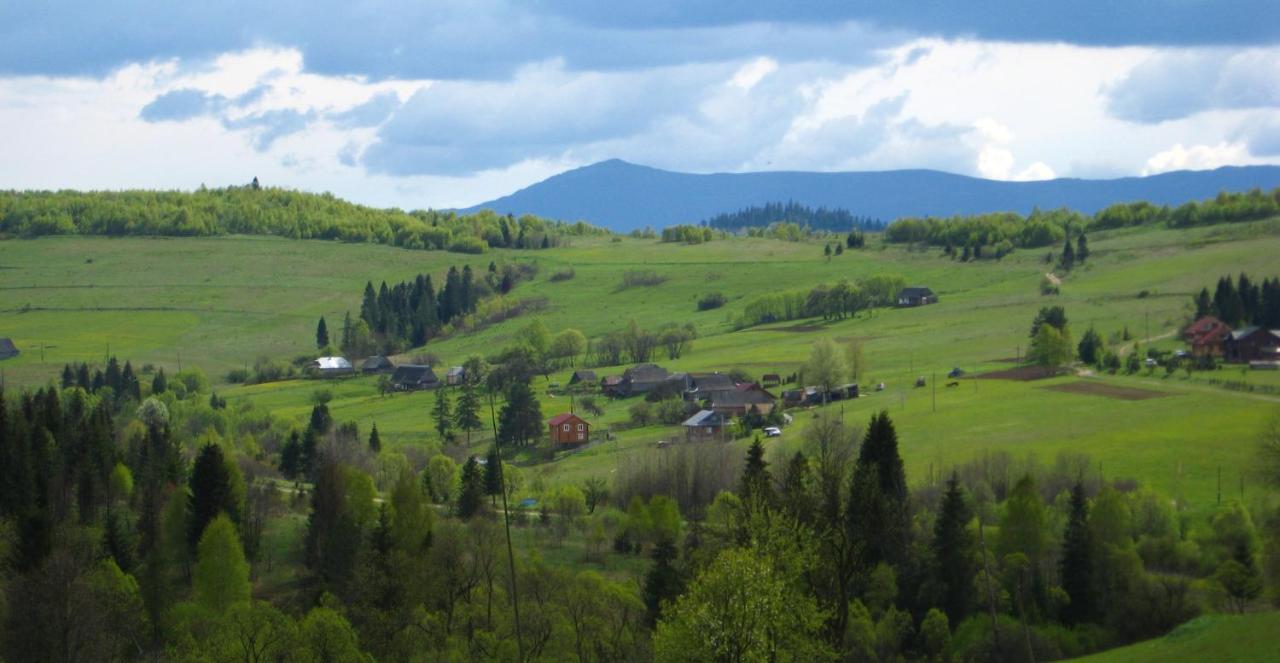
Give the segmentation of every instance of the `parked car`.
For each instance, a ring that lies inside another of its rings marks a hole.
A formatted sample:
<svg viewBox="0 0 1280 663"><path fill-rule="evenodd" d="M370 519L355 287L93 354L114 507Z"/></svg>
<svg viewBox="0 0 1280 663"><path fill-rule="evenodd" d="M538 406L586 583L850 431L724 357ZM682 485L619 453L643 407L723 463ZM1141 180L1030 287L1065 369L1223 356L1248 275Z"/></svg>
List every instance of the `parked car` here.
<svg viewBox="0 0 1280 663"><path fill-rule="evenodd" d="M958 367L954 367L948 374L947 377L953 379L961 377L965 374L964 370Z"/></svg>
<svg viewBox="0 0 1280 663"><path fill-rule="evenodd" d="M876 391L884 391L886 388L885 382L881 382L876 385Z"/></svg>
<svg viewBox="0 0 1280 663"><path fill-rule="evenodd" d="M1159 365L1159 362L1154 358L1147 357L1144 361L1144 366L1149 367L1155 367Z"/></svg>
<svg viewBox="0 0 1280 663"><path fill-rule="evenodd" d="M924 376L920 376L916 379L915 386L917 388L926 386L926 379Z"/></svg>
<svg viewBox="0 0 1280 663"><path fill-rule="evenodd" d="M767 427L762 430L767 438L780 437L782 433L778 427Z"/></svg>

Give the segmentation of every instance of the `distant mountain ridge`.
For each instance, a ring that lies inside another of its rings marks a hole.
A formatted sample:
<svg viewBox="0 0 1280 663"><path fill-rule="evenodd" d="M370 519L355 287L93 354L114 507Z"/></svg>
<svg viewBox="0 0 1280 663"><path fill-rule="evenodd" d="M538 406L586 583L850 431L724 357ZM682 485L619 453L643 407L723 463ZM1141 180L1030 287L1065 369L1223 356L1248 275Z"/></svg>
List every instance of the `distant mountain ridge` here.
<svg viewBox="0 0 1280 663"><path fill-rule="evenodd" d="M1034 207L1045 209L1066 207L1089 214L1114 203L1145 200L1158 204L1174 205L1215 196L1220 192L1280 186L1280 166L1242 166L1203 171L1178 171L1149 176L1098 180L1068 178L1030 182L995 181L931 170L910 170L826 173L789 171L738 173L694 174L667 171L614 159L567 171L513 193L465 210L491 209L499 213L530 214L570 221L583 220L618 231L692 223L755 205L791 201L812 207L842 208L856 215L889 221L904 216L943 216L1001 211L1029 212Z"/></svg>

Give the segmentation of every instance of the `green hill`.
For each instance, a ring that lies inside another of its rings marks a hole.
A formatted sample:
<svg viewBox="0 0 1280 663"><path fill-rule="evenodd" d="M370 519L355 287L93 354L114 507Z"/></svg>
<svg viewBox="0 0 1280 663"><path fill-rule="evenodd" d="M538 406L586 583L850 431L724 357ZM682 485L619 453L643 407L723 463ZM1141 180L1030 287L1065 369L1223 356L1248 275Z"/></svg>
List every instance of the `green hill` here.
<svg viewBox="0 0 1280 663"><path fill-rule="evenodd" d="M1223 615L1204 616L1191 621L1163 637L1111 650L1075 660L1081 663L1115 663L1167 661L1212 661L1224 663L1270 661L1276 658L1276 629L1280 627L1280 612L1264 612L1237 616Z"/></svg>

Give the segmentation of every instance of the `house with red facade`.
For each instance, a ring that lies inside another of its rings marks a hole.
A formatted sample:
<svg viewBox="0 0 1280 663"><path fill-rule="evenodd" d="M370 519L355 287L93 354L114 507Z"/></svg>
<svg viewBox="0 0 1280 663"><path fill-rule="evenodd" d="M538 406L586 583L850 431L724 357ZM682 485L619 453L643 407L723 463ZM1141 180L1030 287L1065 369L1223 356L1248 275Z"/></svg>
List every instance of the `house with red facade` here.
<svg viewBox="0 0 1280 663"><path fill-rule="evenodd" d="M590 441L590 423L572 413L563 413L552 418L548 421L550 437L553 444L562 445L574 445L585 444Z"/></svg>
<svg viewBox="0 0 1280 663"><path fill-rule="evenodd" d="M1183 331L1183 339L1189 346L1192 355L1198 357L1210 356L1219 357L1223 355L1224 349L1224 342L1232 335L1232 328L1214 316L1204 316L1187 326Z"/></svg>

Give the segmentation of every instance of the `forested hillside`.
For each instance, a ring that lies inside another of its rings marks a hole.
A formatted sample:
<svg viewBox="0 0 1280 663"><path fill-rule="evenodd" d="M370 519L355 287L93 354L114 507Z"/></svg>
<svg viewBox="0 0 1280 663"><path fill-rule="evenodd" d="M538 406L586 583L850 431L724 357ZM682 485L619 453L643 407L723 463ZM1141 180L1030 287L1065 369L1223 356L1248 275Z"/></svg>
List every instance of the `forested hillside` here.
<svg viewBox="0 0 1280 663"><path fill-rule="evenodd" d="M844 233L854 229L867 230L882 230L885 224L882 220L857 216L842 208L829 209L824 207L814 208L789 200L786 204L774 202L759 206L752 206L733 212L719 214L703 221L702 224L718 230L739 231L748 228L766 227L774 223L789 222L815 230Z"/></svg>
<svg viewBox="0 0 1280 663"><path fill-rule="evenodd" d="M540 249L561 245L567 237L607 233L581 222L569 224L531 216L501 216L486 210L471 214L458 214L453 211L377 209L351 203L327 194L314 194L276 188L260 188L256 181L250 186L198 190L193 192L159 191L88 192L70 191L0 191L0 234L22 237L75 234L94 235L210 236L231 234L274 235L298 239L330 239L354 242L367 242L416 249L479 253L490 247Z"/></svg>

